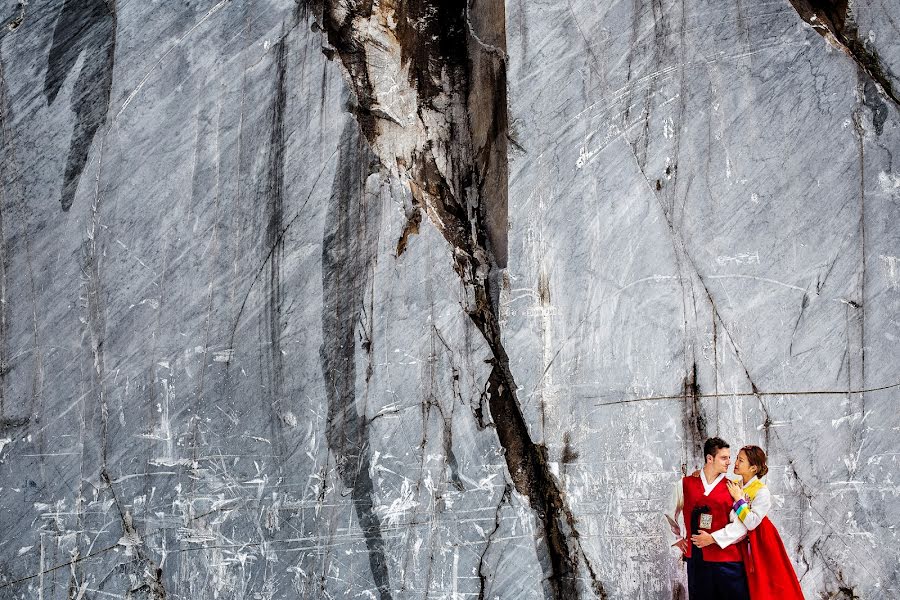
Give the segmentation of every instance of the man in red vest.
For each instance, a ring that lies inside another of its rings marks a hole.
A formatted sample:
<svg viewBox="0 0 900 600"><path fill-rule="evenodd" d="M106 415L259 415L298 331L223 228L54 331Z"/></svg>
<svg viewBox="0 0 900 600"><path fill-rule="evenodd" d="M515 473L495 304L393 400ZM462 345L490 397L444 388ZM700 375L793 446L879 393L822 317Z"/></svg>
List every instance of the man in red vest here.
<svg viewBox="0 0 900 600"><path fill-rule="evenodd" d="M746 535L747 530L732 510L733 500L727 488L726 474L730 465L730 448L725 441L717 437L707 439L704 445L705 463L698 476L685 476L675 487L675 519L677 523L678 513L683 513L686 535L692 543L680 545L687 565L689 596L690 600L750 600L745 570L740 549L735 543Z"/></svg>

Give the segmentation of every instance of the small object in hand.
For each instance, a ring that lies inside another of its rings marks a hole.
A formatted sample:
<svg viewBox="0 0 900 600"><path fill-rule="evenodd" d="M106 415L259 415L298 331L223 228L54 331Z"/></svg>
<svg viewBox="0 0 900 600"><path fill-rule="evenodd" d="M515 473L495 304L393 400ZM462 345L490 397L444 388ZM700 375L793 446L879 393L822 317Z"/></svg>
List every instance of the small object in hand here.
<svg viewBox="0 0 900 600"><path fill-rule="evenodd" d="M671 529L674 535L679 536L681 535L681 529L677 522L670 517L669 515L665 515Z"/></svg>
<svg viewBox="0 0 900 600"><path fill-rule="evenodd" d="M690 542L685 538L681 538L675 542L672 546L677 547L682 553L685 557L688 553L690 548Z"/></svg>

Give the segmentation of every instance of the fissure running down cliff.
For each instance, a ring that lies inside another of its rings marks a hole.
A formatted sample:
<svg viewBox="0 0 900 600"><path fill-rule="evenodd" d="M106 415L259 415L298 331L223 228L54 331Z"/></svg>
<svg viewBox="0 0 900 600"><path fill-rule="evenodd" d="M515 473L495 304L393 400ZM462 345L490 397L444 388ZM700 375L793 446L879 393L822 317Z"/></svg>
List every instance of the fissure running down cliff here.
<svg viewBox="0 0 900 600"><path fill-rule="evenodd" d="M466 312L485 338L494 356L486 392L492 417L515 490L527 498L540 526L538 551L550 597L567 600L584 596L606 597L580 545L574 517L567 506L561 487L549 468L545 449L531 438L516 395L516 386L501 336L498 313L500 271L507 265L507 159L508 125L506 88L505 7L502 0L474 3L420 0L411 2L324 2L317 6L317 16L327 39L326 53L338 58L351 88L352 109L363 134L383 167L409 186L416 201L451 246L454 266L467 292ZM413 227L397 245L405 250ZM578 581L591 580L589 593ZM582 567L589 577L578 577Z"/></svg>

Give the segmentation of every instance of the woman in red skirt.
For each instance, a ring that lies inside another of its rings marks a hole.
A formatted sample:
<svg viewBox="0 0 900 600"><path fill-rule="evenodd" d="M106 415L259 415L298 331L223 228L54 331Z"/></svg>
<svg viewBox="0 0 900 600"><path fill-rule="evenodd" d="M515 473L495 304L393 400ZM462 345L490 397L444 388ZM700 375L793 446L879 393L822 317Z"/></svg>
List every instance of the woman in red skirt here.
<svg viewBox="0 0 900 600"><path fill-rule="evenodd" d="M778 532L767 516L772 504L771 494L765 484L759 479L767 474L767 458L765 452L757 446L746 446L739 451L734 467L734 473L743 478L743 485L732 481L728 482L729 491L734 499L734 511L749 531L746 543L742 544L751 600L804 600L798 579Z"/></svg>

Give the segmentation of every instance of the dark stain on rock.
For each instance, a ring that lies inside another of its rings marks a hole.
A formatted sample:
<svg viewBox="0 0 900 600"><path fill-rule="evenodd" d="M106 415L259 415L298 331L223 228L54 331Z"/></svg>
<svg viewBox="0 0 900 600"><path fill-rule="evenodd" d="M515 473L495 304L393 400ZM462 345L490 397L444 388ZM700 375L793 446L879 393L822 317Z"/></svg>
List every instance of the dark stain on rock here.
<svg viewBox="0 0 900 600"><path fill-rule="evenodd" d="M264 192L268 216L265 237L266 242L265 247L269 255L269 292L268 315L273 364L280 368L281 362L280 341L282 328L281 319L281 286L280 277L284 240L281 234L284 228L284 215L283 211L285 152L286 141L284 119L287 98L286 89L286 41L282 38L275 47L276 86L273 98L266 182ZM276 378L280 378L282 373L276 373Z"/></svg>
<svg viewBox="0 0 900 600"><path fill-rule="evenodd" d="M444 429L444 450L446 463L449 470L449 480L457 490L461 492L466 489L459 475L459 469L458 460L452 448L452 429L448 423Z"/></svg>
<svg viewBox="0 0 900 600"><path fill-rule="evenodd" d="M863 84L863 104L871 110L873 124L876 134L880 136L883 132L884 127L888 114L888 108L878 92L876 84L870 80L866 80Z"/></svg>
<svg viewBox="0 0 900 600"><path fill-rule="evenodd" d="M547 273L542 270L539 274L538 283L538 291L539 301L542 306L548 306L551 301L549 279Z"/></svg>
<svg viewBox="0 0 900 600"><path fill-rule="evenodd" d="M401 256L407 247L410 236L418 234L422 219L421 211L416 205L406 214L406 223L397 244L396 251L396 257Z"/></svg>
<svg viewBox="0 0 900 600"><path fill-rule="evenodd" d="M342 132L338 161L332 192L328 204L322 253L323 301L322 320L323 342L319 352L325 384L328 410L326 437L344 486L349 489L353 505L368 548L371 572L382 600L391 600L390 583L380 519L375 511L373 501L373 484L369 471L371 461L368 422L356 405L356 328L363 305L368 276L377 251L380 201L366 193L365 186L368 176L377 171L377 163L355 122L350 119Z"/></svg>
<svg viewBox="0 0 900 600"><path fill-rule="evenodd" d="M563 448L562 459L563 464L568 464L572 463L578 459L579 455L573 448L571 444L571 435L568 431L564 433L563 440L564 446Z"/></svg>
<svg viewBox="0 0 900 600"><path fill-rule="evenodd" d="M284 362L281 342L284 328L282 281L282 262L284 251L284 236L285 226L283 206L285 191L285 155L286 151L285 114L287 103L287 36L282 36L274 47L275 82L271 110L270 136L265 177L258 204L266 207L266 226L263 251L267 253L268 276L266 280L267 299L264 312L265 328L268 335L268 360L264 362L268 371L267 403L270 413L269 423L276 457L281 457L286 453L281 417L282 412L281 401L284 384ZM278 467L282 467L278 458Z"/></svg>
<svg viewBox="0 0 900 600"><path fill-rule="evenodd" d="M864 40L860 39L858 28L853 18L849 0L790 0L798 15L818 33L844 51L883 91L899 108L900 98L895 90L892 81L897 77L880 60L876 51L869 49Z"/></svg>
<svg viewBox="0 0 900 600"><path fill-rule="evenodd" d="M801 302L800 309L792 331L790 344L789 347L789 356L794 356L793 349L794 338L797 331L800 323L804 315L805 310L809 303L809 296L807 292L804 292Z"/></svg>
<svg viewBox="0 0 900 600"><path fill-rule="evenodd" d="M115 50L116 28L116 12L113 0L66 0L56 24L44 84L44 90L48 105L53 103L68 74L74 67L82 52L86 53L79 76L75 83L70 102L71 109L75 115L75 122L69 147L62 189L61 204L63 210L67 212L73 203L79 180L86 163L91 145L98 130L106 120L111 92Z"/></svg>
<svg viewBox="0 0 900 600"><path fill-rule="evenodd" d="M8 31L13 32L17 30L23 23L25 19L26 14L27 0L18 0L18 8L19 12L15 18L8 22L6 26Z"/></svg>
<svg viewBox="0 0 900 600"><path fill-rule="evenodd" d="M688 438L693 456L702 459L703 455L703 445L708 435L706 419L703 413L701 402L701 393L697 378L697 365L695 361L690 373L684 378L683 387L684 401L683 424L684 430Z"/></svg>
<svg viewBox="0 0 900 600"><path fill-rule="evenodd" d="M396 32L402 49L402 58L405 63L410 64L409 75L411 85L417 90L419 98L429 104L444 91L443 77L447 74L453 81L468 82L467 71L469 61L466 0L412 0L398 3Z"/></svg>
<svg viewBox="0 0 900 600"><path fill-rule="evenodd" d="M368 19L372 15L373 5L372 0L357 0L338 7L337 0L319 0L313 10L320 20L323 31L330 47L324 47L323 52L327 59L331 61L337 52L352 83L351 90L353 97L351 101L351 108L365 137L372 141L377 133L373 111L374 88L369 78L366 49L364 45L354 34L354 18ZM323 72L323 83L326 78Z"/></svg>

